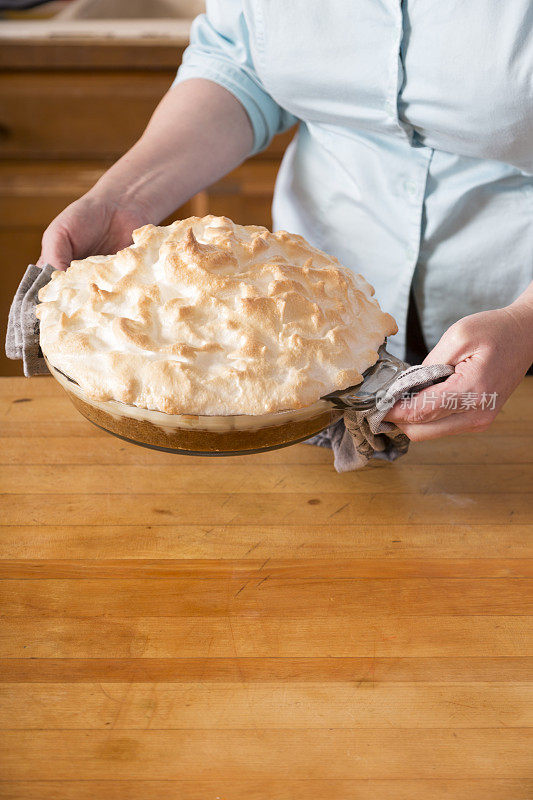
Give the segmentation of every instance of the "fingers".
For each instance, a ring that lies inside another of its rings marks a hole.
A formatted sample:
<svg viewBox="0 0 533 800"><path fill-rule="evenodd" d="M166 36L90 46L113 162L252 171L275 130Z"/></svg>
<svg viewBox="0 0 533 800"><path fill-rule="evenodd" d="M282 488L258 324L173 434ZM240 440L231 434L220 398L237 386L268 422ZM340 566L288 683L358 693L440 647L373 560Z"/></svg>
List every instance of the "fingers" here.
<svg viewBox="0 0 533 800"><path fill-rule="evenodd" d="M485 430L496 416L496 399L487 391L479 388L484 385L481 367L474 357L457 365L456 372L445 381L427 388L410 398L399 400L386 416L385 420L395 423L412 441L420 441L468 432L477 432Z"/></svg>
<svg viewBox="0 0 533 800"><path fill-rule="evenodd" d="M472 392L468 387L474 384L460 371L455 373L443 382L433 385L409 398L401 398L386 415L385 420L399 424L422 424L441 419L454 414L462 414L471 407L471 396Z"/></svg>
<svg viewBox="0 0 533 800"><path fill-rule="evenodd" d="M459 406L457 402L457 410L453 409L454 403L450 403L447 395L458 395L458 391L453 384L448 384L449 379L442 384L446 389L437 392L435 387L430 387L411 397L400 399L386 415L385 420L397 424L422 424L440 419L459 412Z"/></svg>
<svg viewBox="0 0 533 800"><path fill-rule="evenodd" d="M412 441L420 441L468 432L481 432L489 426L497 414L496 396L479 390L480 380L476 380L477 370L467 369L464 364L458 366L458 371L441 383L427 388L407 401L399 400L384 418L396 424Z"/></svg>
<svg viewBox="0 0 533 800"><path fill-rule="evenodd" d="M483 411L477 410L449 416L442 419L420 424L399 423L398 427L414 442L440 438L446 436L464 433L477 433L485 431L491 424L497 413L493 411Z"/></svg>

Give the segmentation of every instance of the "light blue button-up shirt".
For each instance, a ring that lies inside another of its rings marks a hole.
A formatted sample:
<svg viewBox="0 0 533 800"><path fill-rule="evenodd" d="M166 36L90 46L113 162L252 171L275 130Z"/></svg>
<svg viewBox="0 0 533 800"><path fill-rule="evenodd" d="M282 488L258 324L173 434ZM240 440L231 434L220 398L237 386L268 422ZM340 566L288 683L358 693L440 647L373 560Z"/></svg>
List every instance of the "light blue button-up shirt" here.
<svg viewBox="0 0 533 800"><path fill-rule="evenodd" d="M197 18L176 82L200 76L220 84L236 96L248 113L254 132L254 153L266 147L273 136L298 122L298 133L285 154L278 177L273 206L274 227L298 233L371 281L382 307L396 317L400 333L389 342L390 351L403 356L409 291L412 284L427 346L431 348L453 321L476 311L500 307L513 301L533 278L533 4L528 0L279 0L208 0L206 14Z"/></svg>

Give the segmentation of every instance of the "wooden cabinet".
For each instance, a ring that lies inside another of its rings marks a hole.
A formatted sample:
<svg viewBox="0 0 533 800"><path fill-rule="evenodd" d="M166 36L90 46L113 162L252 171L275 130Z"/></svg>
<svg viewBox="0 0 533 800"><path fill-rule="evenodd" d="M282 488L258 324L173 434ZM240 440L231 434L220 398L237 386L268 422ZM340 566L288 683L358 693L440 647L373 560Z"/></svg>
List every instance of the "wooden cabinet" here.
<svg viewBox="0 0 533 800"><path fill-rule="evenodd" d="M185 46L184 42L162 44L156 40L134 43L52 42L5 44L0 49L0 335L4 338L9 304L26 265L38 258L42 232L54 216L93 185L99 177L140 135L160 98L171 84ZM249 160L214 185L201 192L171 216L176 218L194 214L224 214L241 223L271 225L270 207L275 179L281 157L292 135L291 131L274 140L267 150ZM7 360L2 346L0 354L0 376L21 374L20 363Z"/></svg>
<svg viewBox="0 0 533 800"><path fill-rule="evenodd" d="M102 70L98 72L74 71L19 72L3 77L0 88L0 122L2 127L0 158L65 158L113 158L132 145L140 133L159 99L168 88L172 76L164 72L151 73Z"/></svg>

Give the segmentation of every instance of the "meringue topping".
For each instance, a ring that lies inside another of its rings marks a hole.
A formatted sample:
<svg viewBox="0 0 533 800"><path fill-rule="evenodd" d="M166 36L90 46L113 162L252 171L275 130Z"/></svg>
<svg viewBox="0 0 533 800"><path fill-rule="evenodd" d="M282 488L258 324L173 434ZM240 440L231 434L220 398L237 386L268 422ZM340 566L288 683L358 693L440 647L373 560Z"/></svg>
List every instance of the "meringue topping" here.
<svg viewBox="0 0 533 800"><path fill-rule="evenodd" d="M113 400L170 414L220 415L257 415L307 406L329 392L359 383L363 372L378 359L377 348L398 329L392 317L381 310L366 279L341 266L336 259L311 246L303 237L283 231L272 233L263 227L237 225L227 218L210 216L184 219L167 226L147 225L133 232L133 245L109 256L96 256L73 262L67 272L54 271L50 283L41 289L36 313L40 321L41 348L51 364L76 381L90 400Z"/></svg>

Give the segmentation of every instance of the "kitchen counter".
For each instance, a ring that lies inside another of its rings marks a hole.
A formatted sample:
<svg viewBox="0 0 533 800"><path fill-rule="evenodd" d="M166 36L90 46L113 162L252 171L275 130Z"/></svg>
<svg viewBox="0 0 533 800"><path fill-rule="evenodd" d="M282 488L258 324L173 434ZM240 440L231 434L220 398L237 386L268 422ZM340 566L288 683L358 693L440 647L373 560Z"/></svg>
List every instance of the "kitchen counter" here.
<svg viewBox="0 0 533 800"><path fill-rule="evenodd" d="M525 800L533 795L531 672L531 621L533 429L533 378L526 379L488 432L417 444L396 464L375 463L361 472L336 475L328 451L303 445L254 456L219 459L188 458L139 448L107 435L81 418L51 378L0 379L0 493L2 597L0 715L0 797L12 800L151 799L158 796L192 800Z"/></svg>

